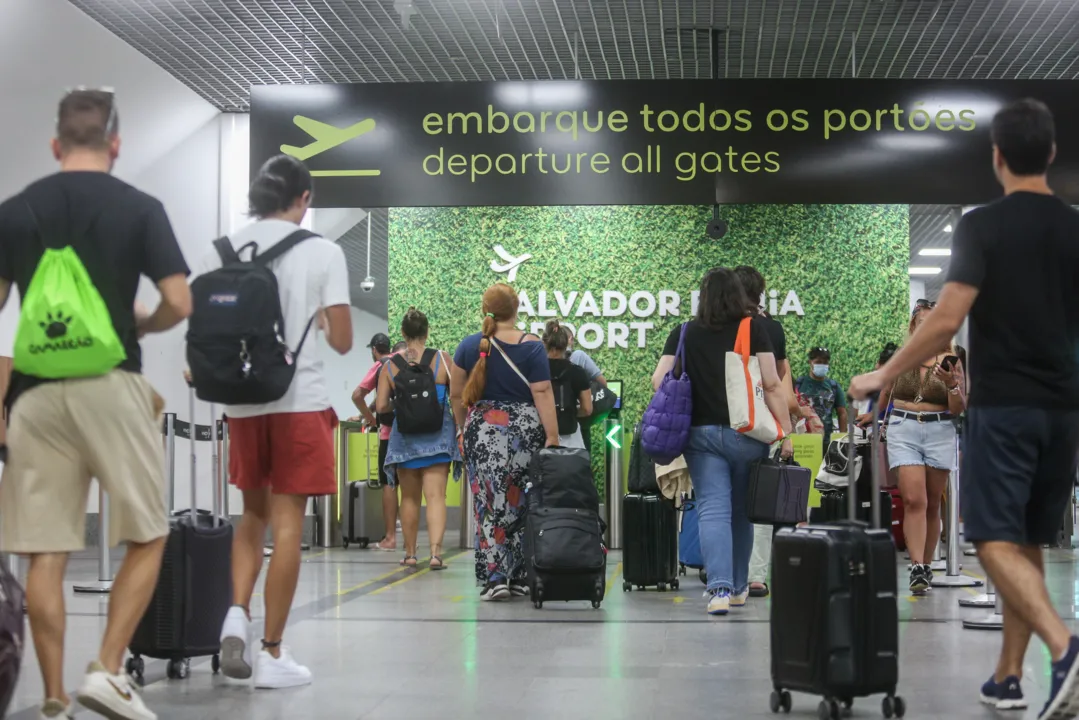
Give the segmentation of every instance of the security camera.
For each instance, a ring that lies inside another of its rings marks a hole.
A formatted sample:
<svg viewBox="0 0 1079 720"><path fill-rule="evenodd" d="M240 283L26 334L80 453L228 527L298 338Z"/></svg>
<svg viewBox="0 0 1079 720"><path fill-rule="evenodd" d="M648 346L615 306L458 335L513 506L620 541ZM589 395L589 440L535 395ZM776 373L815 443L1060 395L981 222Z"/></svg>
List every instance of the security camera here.
<svg viewBox="0 0 1079 720"><path fill-rule="evenodd" d="M719 205L713 205L713 216L706 226L706 234L710 237L717 240L724 237L728 229L727 223L719 217Z"/></svg>
<svg viewBox="0 0 1079 720"><path fill-rule="evenodd" d="M372 276L368 276L360 283L361 290L366 293L372 292L375 287L375 280Z"/></svg>

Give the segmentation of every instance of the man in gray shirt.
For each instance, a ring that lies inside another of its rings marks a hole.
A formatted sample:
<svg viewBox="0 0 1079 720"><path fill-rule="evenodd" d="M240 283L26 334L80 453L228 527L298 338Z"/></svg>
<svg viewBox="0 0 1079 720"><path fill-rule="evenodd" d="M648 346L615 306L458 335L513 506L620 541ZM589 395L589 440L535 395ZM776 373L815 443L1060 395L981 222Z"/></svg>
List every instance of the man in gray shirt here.
<svg viewBox="0 0 1079 720"><path fill-rule="evenodd" d="M591 382L600 384L603 388L607 386L607 382L598 365L593 361L591 357L581 350L574 349L575 339L572 330L569 335L569 358L572 364L580 367L585 370ZM587 419L583 419L580 426L584 447L591 453L591 424Z"/></svg>

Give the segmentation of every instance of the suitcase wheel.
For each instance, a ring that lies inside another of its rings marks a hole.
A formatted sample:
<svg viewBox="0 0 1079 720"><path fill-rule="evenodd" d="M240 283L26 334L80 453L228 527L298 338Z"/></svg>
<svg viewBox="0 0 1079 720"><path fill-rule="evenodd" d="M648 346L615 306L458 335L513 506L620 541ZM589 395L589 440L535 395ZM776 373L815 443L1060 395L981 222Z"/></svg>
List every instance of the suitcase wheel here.
<svg viewBox="0 0 1079 720"><path fill-rule="evenodd" d="M631 583L624 581L622 586L623 592L631 592L633 587Z"/></svg>
<svg viewBox="0 0 1079 720"><path fill-rule="evenodd" d="M342 541L342 547L347 550L349 546L350 542L348 538L343 538Z"/></svg>
<svg viewBox="0 0 1079 720"><path fill-rule="evenodd" d="M887 695L882 701L882 715L887 719L894 717L899 718L903 718L906 710L904 698L897 696Z"/></svg>
<svg viewBox="0 0 1079 720"><path fill-rule="evenodd" d="M657 586L657 590L660 592L664 592L668 589L666 583L658 583Z"/></svg>
<svg viewBox="0 0 1079 720"><path fill-rule="evenodd" d="M838 702L834 700L825 699L820 702L818 709L818 716L819 720L838 720L841 716L840 706Z"/></svg>
<svg viewBox="0 0 1079 720"><path fill-rule="evenodd" d="M187 659L174 659L169 661L166 670L166 675L168 679L185 679L189 676L190 666L190 661Z"/></svg>
<svg viewBox="0 0 1079 720"><path fill-rule="evenodd" d="M687 573L687 569L685 564L684 563L680 563L679 565L679 569L678 574L681 575L686 575Z"/></svg>
<svg viewBox="0 0 1079 720"><path fill-rule="evenodd" d="M706 570L702 567L699 571L698 576L702 584L707 585L708 582Z"/></svg>
<svg viewBox="0 0 1079 720"><path fill-rule="evenodd" d="M533 605L535 609L542 609L543 605L543 601L538 599L534 600L533 601Z"/></svg>
<svg viewBox="0 0 1079 720"><path fill-rule="evenodd" d="M370 542L369 538L361 538L358 544L361 549L365 550L369 548Z"/></svg>
<svg viewBox="0 0 1079 720"><path fill-rule="evenodd" d="M212 673L216 675L220 670L220 657L218 654L214 654L211 659L211 665Z"/></svg>
<svg viewBox="0 0 1079 720"><path fill-rule="evenodd" d="M785 690L780 691L772 691L770 698L770 708L773 713L778 713L781 711L784 713L790 713L792 706L792 699L790 693Z"/></svg>
<svg viewBox="0 0 1079 720"><path fill-rule="evenodd" d="M591 603L592 608L595 609L599 609L601 606L601 601L597 600L593 600Z"/></svg>
<svg viewBox="0 0 1079 720"><path fill-rule="evenodd" d="M141 656L135 655L128 658L125 665L125 669L128 675L135 679L136 683L141 686L144 681L145 662Z"/></svg>
<svg viewBox="0 0 1079 720"><path fill-rule="evenodd" d="M670 586L672 590L676 591L679 589L680 585L679 580L676 578L671 581Z"/></svg>

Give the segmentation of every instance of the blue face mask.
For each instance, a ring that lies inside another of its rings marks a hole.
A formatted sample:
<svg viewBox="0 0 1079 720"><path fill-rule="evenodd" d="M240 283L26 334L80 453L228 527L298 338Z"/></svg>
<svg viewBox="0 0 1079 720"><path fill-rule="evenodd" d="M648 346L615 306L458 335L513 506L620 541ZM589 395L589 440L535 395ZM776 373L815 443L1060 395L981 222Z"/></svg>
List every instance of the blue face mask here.
<svg viewBox="0 0 1079 720"><path fill-rule="evenodd" d="M826 377L829 371L829 365L825 364L814 364L812 367L812 373L815 377L820 378Z"/></svg>

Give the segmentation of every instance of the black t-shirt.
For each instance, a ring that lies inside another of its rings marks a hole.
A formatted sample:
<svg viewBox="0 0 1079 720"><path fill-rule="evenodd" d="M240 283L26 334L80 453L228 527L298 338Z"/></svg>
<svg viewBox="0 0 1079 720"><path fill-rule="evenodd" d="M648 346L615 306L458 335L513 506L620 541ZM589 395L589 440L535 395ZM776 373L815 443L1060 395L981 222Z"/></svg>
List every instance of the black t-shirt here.
<svg viewBox="0 0 1079 720"><path fill-rule="evenodd" d="M590 390L591 386L590 380L586 371L582 368L573 364L569 359L549 359L550 371L552 379L561 377L564 372L568 371L568 379L575 397L579 397L582 392Z"/></svg>
<svg viewBox="0 0 1079 720"><path fill-rule="evenodd" d="M24 294L43 253L43 238L58 246L57 238L66 238L75 250L107 307L116 331L126 349L126 359L118 368L141 373L141 354L134 317L134 304L140 276L145 275L155 283L172 275L187 275L189 271L163 207L159 201L106 173L96 172L62 172L41 179L0 205L0 277L12 283ZM9 407L16 396L42 380L13 373L7 401Z"/></svg>
<svg viewBox="0 0 1079 720"><path fill-rule="evenodd" d="M1018 406L1067 409L1079 408L1079 302L1075 299L1079 281L1079 214L1054 196L1026 192L1017 192L964 216L956 229L948 281L972 286L980 290L969 316L970 405Z"/></svg>
<svg viewBox="0 0 1079 720"><path fill-rule="evenodd" d="M734 349L739 324L735 323L718 330L708 329L695 320L688 322L684 347L686 369L692 382L693 409L692 426L731 425L726 396L725 362L727 353ZM755 316L750 324L750 354L773 353L773 348L764 318ZM672 330L665 344L663 354L672 356L676 355L681 329L680 325Z"/></svg>
<svg viewBox="0 0 1079 720"><path fill-rule="evenodd" d="M786 342L785 333L781 324L771 316L765 313L761 316L767 333L772 345L773 351L777 364L787 359Z"/></svg>

